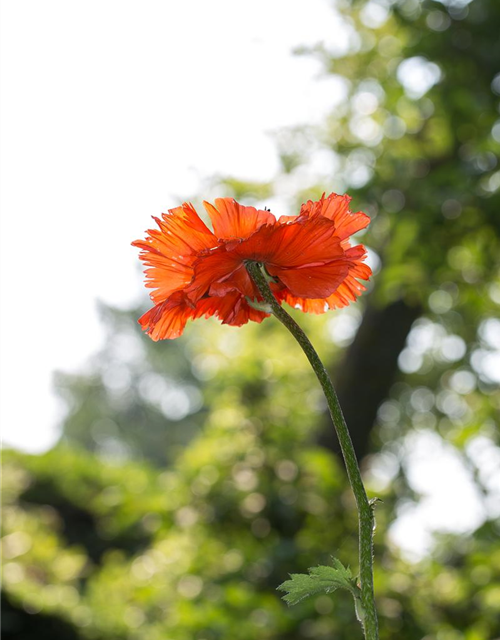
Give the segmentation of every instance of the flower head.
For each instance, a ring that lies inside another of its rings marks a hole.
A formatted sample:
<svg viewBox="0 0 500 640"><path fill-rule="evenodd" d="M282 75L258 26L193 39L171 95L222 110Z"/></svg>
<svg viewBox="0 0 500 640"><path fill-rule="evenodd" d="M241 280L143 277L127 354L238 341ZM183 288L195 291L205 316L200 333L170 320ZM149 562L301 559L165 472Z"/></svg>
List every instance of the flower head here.
<svg viewBox="0 0 500 640"><path fill-rule="evenodd" d="M186 203L155 219L159 228L148 230L146 240L137 240L133 244L141 249L140 257L145 266L146 286L152 289L151 296L155 306L139 319L141 326L155 340L181 336L188 319L215 316L226 324L240 326L251 320L259 323L270 314L252 306L251 302L263 300L244 266L249 261L262 263L272 280L271 287L276 298L306 312L319 313L349 304L365 289L358 279L368 280L372 271L363 261L367 254L363 245L351 247L349 237L367 226L370 220L364 213L352 213L349 209L350 197L332 194L317 201L305 203L297 216L283 216L277 219L271 212L241 205L231 198L215 199L215 205L203 203L213 226L212 232L200 218L191 204Z"/></svg>

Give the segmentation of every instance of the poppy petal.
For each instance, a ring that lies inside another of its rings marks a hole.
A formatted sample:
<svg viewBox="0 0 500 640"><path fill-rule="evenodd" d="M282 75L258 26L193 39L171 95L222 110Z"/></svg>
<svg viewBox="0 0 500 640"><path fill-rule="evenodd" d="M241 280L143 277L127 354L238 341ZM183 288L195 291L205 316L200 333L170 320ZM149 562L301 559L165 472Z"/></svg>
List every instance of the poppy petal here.
<svg viewBox="0 0 500 640"><path fill-rule="evenodd" d="M309 201L302 206L299 215L314 216L321 216L329 219L335 222L338 237L343 240L364 228L370 223L370 218L362 212L354 213L349 210L349 205L351 201L351 197L346 195L340 195L333 193L326 198L323 196L319 201L315 202Z"/></svg>
<svg viewBox="0 0 500 640"><path fill-rule="evenodd" d="M240 294L234 292L223 297L205 298L199 301L194 309L182 292L177 292L168 300L163 302L146 312L139 320L144 331L155 341L166 339L174 339L182 335L188 319L207 318L215 316L225 324L233 326L241 326L251 321L259 323L270 314L252 308Z"/></svg>
<svg viewBox="0 0 500 640"><path fill-rule="evenodd" d="M175 296L175 293L173 297L157 305L148 311L139 319L139 323L144 331L155 341L163 339L173 339L179 337L183 332L188 319L192 317L193 309L187 305L182 295Z"/></svg>
<svg viewBox="0 0 500 640"><path fill-rule="evenodd" d="M279 298L280 302L284 301L293 308L298 309L305 313L322 314L329 310L328 305L324 299L310 299L292 295L287 289L280 293Z"/></svg>
<svg viewBox="0 0 500 640"><path fill-rule="evenodd" d="M330 295L338 288L349 272L349 263L343 260L337 260L326 264L292 269L283 269L270 266L267 267L268 272L272 275L279 278L282 283L288 288L292 295L307 298L326 298Z"/></svg>
<svg viewBox="0 0 500 640"><path fill-rule="evenodd" d="M224 296L230 292L238 291L242 295L247 296L252 299L259 298L260 296L259 292L249 275L243 263L237 270L233 272L225 279L221 281L215 282L210 286L209 293L210 296Z"/></svg>
<svg viewBox="0 0 500 640"><path fill-rule="evenodd" d="M225 281L238 269L242 266L242 260L238 255L227 251L223 246L207 254L200 256L196 261L194 265L194 273L192 282L185 289L185 293L192 302L196 302L208 294L209 290L215 283Z"/></svg>
<svg viewBox="0 0 500 640"><path fill-rule="evenodd" d="M205 208L211 219L215 234L219 239L247 238L251 235L263 225L268 224L272 225L276 223L276 219L270 212L256 209L257 208L240 205L232 198L219 198L215 200L215 206L207 202L203 203Z"/></svg>
<svg viewBox="0 0 500 640"><path fill-rule="evenodd" d="M299 220L298 216L295 221L289 224L262 227L248 239L243 241L231 250L243 259L249 259L271 265L287 268L321 264L329 262L342 256L344 251L336 234L334 223L326 218L303 218Z"/></svg>
<svg viewBox="0 0 500 640"><path fill-rule="evenodd" d="M146 287L156 290L151 293L151 297L156 304L163 302L174 292L183 288L191 281L193 274L192 265L200 251L208 249L217 244L216 238L199 217L192 205L185 203L180 207L171 210L166 214L162 214L162 219L154 218L160 229L150 229L145 240L137 240L131 244L141 249L139 256L145 265Z"/></svg>
<svg viewBox="0 0 500 640"><path fill-rule="evenodd" d="M159 303L165 300L174 292L184 287L191 281L193 272L192 268L186 265L181 265L164 256L151 252L142 254L141 253L143 262L151 267L144 271L146 281L145 287L155 289L150 295L152 299L155 303Z"/></svg>
<svg viewBox="0 0 500 640"><path fill-rule="evenodd" d="M184 289L191 301L196 302L208 293L218 295L222 292L236 289L242 294L255 298L256 292L248 277L239 270L246 260L253 260L264 263L272 275L277 275L280 268L287 271L294 268L303 272L295 276L291 274L284 277L296 283L297 289L292 292L297 295L303 295L305 285L314 287L314 274L318 274L317 284L308 297L325 297L334 291L339 283L339 278L347 275L347 268L337 265L328 267L324 274L317 268L342 258L345 252L335 234L335 224L326 218L303 219L288 225L264 225L247 240L226 243L219 248L199 258L194 265L194 276L191 284ZM327 276L334 279L325 290ZM222 287L217 283L226 283Z"/></svg>
<svg viewBox="0 0 500 640"><path fill-rule="evenodd" d="M195 317L200 317L205 314L214 315L225 324L233 326L241 326L250 320L261 323L263 319L269 316L269 314L255 309L248 304L245 298L236 292L233 292L223 297L212 297L201 300L197 305L197 309Z"/></svg>
<svg viewBox="0 0 500 640"><path fill-rule="evenodd" d="M340 308L344 307L357 300L357 298L366 288L363 284L358 281L358 278L367 281L373 273L368 265L360 263L355 265L350 271L346 278L334 293L327 298L326 302L329 309Z"/></svg>
<svg viewBox="0 0 500 640"><path fill-rule="evenodd" d="M291 307L296 308L308 313L321 314L331 309L344 307L357 299L357 297L367 288L357 279L368 280L372 272L368 265L361 263L357 263L351 266L348 274L336 290L328 298L312 299L293 295L287 290L282 291L277 294L278 299L286 301Z"/></svg>

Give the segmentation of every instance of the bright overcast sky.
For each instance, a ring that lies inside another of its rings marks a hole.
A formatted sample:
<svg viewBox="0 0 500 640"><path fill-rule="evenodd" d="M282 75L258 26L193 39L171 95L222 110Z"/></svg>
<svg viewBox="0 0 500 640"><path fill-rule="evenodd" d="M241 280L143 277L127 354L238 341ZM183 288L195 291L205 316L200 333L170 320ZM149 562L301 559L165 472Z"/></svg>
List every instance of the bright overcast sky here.
<svg viewBox="0 0 500 640"><path fill-rule="evenodd" d="M54 369L74 370L98 347L101 336L95 300L126 306L139 292L137 251L130 247L131 240L141 237L151 218L197 192L201 178L217 174L270 180L278 167L275 145L268 131L291 124L318 121L333 101L334 83L318 80L319 64L308 58L293 56L290 49L301 44L331 41L339 25L327 0L254 0L248 2L229 0L149 0L143 3L120 0L4 0L1 25L2 133L2 383L1 417L5 443L38 452L55 442L58 405L50 387Z"/></svg>

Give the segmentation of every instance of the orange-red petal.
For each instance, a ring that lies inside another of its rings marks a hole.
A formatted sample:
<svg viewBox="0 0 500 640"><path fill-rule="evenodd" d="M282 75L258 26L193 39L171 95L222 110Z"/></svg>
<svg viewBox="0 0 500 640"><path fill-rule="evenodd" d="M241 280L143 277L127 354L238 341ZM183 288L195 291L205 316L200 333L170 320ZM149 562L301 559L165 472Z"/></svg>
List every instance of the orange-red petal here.
<svg viewBox="0 0 500 640"><path fill-rule="evenodd" d="M193 274L192 265L200 251L216 246L217 242L215 237L198 216L192 205L185 203L180 207L171 210L166 214L162 214L162 219L154 218L160 229L150 229L145 240L137 240L131 244L141 249L140 258L145 265L146 287L154 289L150 296L155 303L163 302L174 292L183 288L191 281Z"/></svg>
<svg viewBox="0 0 500 640"><path fill-rule="evenodd" d="M215 206L207 202L203 203L205 208L211 219L215 235L220 239L228 240L231 239L244 239L250 236L264 224L276 224L276 219L270 212L256 209L257 208L240 205L232 198L219 198L215 200Z"/></svg>
<svg viewBox="0 0 500 640"><path fill-rule="evenodd" d="M293 295L300 297L317 298L326 298L330 295L338 288L349 272L349 265L347 261L339 259L326 264L302 268L288 269L283 269L270 266L267 267L268 272L273 276L278 277L280 280Z"/></svg>
<svg viewBox="0 0 500 640"><path fill-rule="evenodd" d="M369 266L365 264L359 263L354 266L337 290L330 296L326 299L329 309L339 308L344 307L357 300L357 297L367 288L357 280L360 279L367 281L370 277L372 272Z"/></svg>
<svg viewBox="0 0 500 640"><path fill-rule="evenodd" d="M260 294L259 294L258 290L249 275L243 263L240 267L233 272L224 280L218 282L214 282L210 287L209 292L209 296L224 296L233 291L238 291L239 293L252 299L258 298Z"/></svg>
<svg viewBox="0 0 500 640"><path fill-rule="evenodd" d="M277 296L280 301L284 300L291 306L308 313L321 314L331 309L344 307L357 299L357 298L366 288L358 279L367 281L370 277L372 272L369 266L360 262L355 262L350 267L347 275L338 287L332 294L325 298L313 299L299 296L295 296L287 290L280 291Z"/></svg>
<svg viewBox="0 0 500 640"><path fill-rule="evenodd" d="M245 298L236 292L232 292L222 297L212 297L201 300L196 306L200 311L200 315L196 315L195 317L214 315L225 324L233 326L241 326L250 320L261 323L263 319L270 315L266 313L255 309L248 304Z"/></svg>
<svg viewBox="0 0 500 640"><path fill-rule="evenodd" d="M185 291L188 298L194 303L207 295L211 287L216 283L225 281L236 271L242 266L242 261L240 257L234 253L228 252L224 246L223 246L207 254L200 256L194 265L194 276L192 282L186 287Z"/></svg>
<svg viewBox="0 0 500 640"><path fill-rule="evenodd" d="M336 231L336 235L342 240L365 228L370 222L370 218L362 212L353 213L349 209L349 205L351 201L351 197L346 195L340 195L333 193L326 198L323 196L319 201L315 202L309 201L302 205L299 215L304 215L310 217L319 216L327 218L331 220L335 223Z"/></svg>
<svg viewBox="0 0 500 640"><path fill-rule="evenodd" d="M179 337L183 332L188 319L192 317L193 309L186 304L182 296L174 294L172 298L157 305L148 311L139 319L139 323L144 331L155 341L163 339L173 339Z"/></svg>
<svg viewBox="0 0 500 640"><path fill-rule="evenodd" d="M319 217L297 219L292 223L285 225L264 225L246 240L229 242L209 253L203 255L195 262L193 281L186 288L186 293L192 302L196 302L208 293L212 295L223 295L228 291L236 290L253 298L257 297L255 287L242 267L246 259L264 263L270 274L279 277L290 290L293 295L313 297L327 297L338 287L343 277L347 276L348 268L344 262L345 251L336 235L335 224L331 220Z"/></svg>
<svg viewBox="0 0 500 640"><path fill-rule="evenodd" d="M248 239L234 248L234 252L239 254L243 258L256 260L265 264L288 268L322 264L336 259L343 255L343 250L335 231L335 225L329 220L322 218L297 218L294 222L285 225L265 226L260 229Z"/></svg>
<svg viewBox="0 0 500 640"><path fill-rule="evenodd" d="M224 323L233 326L241 326L249 321L261 322L268 314L252 308L240 294L233 292L223 297L204 298L193 307L182 292L176 292L170 299L157 305L145 313L139 320L143 329L153 340L174 339L182 334L189 319L216 317Z"/></svg>

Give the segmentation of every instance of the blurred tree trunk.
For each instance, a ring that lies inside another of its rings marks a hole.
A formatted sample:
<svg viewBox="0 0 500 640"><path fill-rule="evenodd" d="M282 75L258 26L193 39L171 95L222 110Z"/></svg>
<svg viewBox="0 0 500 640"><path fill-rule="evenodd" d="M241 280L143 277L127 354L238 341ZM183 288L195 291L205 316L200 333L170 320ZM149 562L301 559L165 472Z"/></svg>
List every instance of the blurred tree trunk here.
<svg viewBox="0 0 500 640"><path fill-rule="evenodd" d="M374 426L378 407L388 396L392 385L398 373L398 357L404 346L412 325L422 312L419 306L410 306L402 300L398 300L382 308L378 308L372 303L368 305L355 338L346 352L342 361L332 373L338 395L351 435L358 459L363 458L370 450L371 433ZM325 426L320 433L319 443L339 454L340 450L329 415L325 414Z"/></svg>

